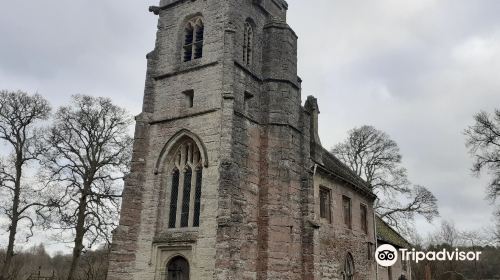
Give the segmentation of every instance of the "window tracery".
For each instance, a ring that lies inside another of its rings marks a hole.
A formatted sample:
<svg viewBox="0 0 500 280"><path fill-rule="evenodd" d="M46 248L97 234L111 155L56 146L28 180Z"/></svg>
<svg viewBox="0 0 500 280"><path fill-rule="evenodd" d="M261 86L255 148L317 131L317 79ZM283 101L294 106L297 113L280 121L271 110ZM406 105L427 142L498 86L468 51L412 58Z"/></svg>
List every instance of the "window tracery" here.
<svg viewBox="0 0 500 280"><path fill-rule="evenodd" d="M243 61L246 66L251 65L252 61L253 53L253 40L254 42L253 33L253 28L250 22L247 21L245 24L244 31L243 55Z"/></svg>
<svg viewBox="0 0 500 280"><path fill-rule="evenodd" d="M186 25L184 33L183 56L183 61L185 62L190 61L196 59L202 58L203 54L204 30L204 25L203 21L201 17L195 17L189 21Z"/></svg>
<svg viewBox="0 0 500 280"><path fill-rule="evenodd" d="M201 155L199 148L192 139L187 139L179 144L173 155L173 161L170 167L171 176L170 185L170 192L169 215L168 228L198 227L200 223L201 195L202 189L202 179L203 169Z"/></svg>

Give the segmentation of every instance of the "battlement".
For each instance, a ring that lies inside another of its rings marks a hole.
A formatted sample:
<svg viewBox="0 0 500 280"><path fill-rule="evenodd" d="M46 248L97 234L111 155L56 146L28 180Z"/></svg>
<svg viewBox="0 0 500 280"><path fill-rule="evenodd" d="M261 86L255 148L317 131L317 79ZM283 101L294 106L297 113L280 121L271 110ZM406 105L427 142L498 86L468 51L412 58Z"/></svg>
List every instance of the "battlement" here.
<svg viewBox="0 0 500 280"><path fill-rule="evenodd" d="M265 13L272 17L277 18L284 21L286 20L286 13L288 9L288 3L284 0L246 0L251 1L257 6ZM159 8L164 9L181 3L187 1L197 1L195 0L160 0Z"/></svg>
<svg viewBox="0 0 500 280"><path fill-rule="evenodd" d="M281 20L286 21L286 13L288 9L288 3L284 0L253 0L253 3L256 5L266 13L273 17L277 18Z"/></svg>
<svg viewBox="0 0 500 280"><path fill-rule="evenodd" d="M160 0L160 7L167 6L172 4L176 2L180 2L184 0Z"/></svg>

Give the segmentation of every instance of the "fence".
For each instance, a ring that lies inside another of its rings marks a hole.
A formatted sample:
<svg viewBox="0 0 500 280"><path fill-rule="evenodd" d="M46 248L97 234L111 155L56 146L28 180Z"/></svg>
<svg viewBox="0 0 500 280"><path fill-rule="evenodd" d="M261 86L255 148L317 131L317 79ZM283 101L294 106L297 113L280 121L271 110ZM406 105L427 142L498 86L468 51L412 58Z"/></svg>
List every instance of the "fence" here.
<svg viewBox="0 0 500 280"><path fill-rule="evenodd" d="M42 276L41 273L41 268L40 266L37 273L33 273L25 280L56 280L55 274L54 271L53 271L51 276Z"/></svg>

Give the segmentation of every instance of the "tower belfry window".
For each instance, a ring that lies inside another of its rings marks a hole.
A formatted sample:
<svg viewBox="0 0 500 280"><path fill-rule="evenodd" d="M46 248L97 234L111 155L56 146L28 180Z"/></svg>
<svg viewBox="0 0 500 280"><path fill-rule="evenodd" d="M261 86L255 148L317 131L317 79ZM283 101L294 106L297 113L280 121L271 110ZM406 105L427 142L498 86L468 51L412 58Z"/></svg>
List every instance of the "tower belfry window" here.
<svg viewBox="0 0 500 280"><path fill-rule="evenodd" d="M204 25L201 17L196 17L189 21L186 25L184 33L185 33L184 37L183 52L183 62L192 61L190 60L202 58L203 54L204 30Z"/></svg>
<svg viewBox="0 0 500 280"><path fill-rule="evenodd" d="M253 53L253 30L252 25L248 22L246 22L245 25L244 32L243 53L243 61L245 65L251 65L252 61Z"/></svg>

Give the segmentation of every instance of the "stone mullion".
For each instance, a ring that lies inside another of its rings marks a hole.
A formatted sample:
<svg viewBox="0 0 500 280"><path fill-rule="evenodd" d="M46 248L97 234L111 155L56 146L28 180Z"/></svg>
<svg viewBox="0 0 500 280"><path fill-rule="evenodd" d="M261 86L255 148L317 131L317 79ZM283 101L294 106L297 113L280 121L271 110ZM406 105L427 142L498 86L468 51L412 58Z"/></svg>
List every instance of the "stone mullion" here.
<svg viewBox="0 0 500 280"><path fill-rule="evenodd" d="M247 51L247 40L248 40L246 27L245 26L244 34L243 51L243 62L246 63Z"/></svg>
<svg viewBox="0 0 500 280"><path fill-rule="evenodd" d="M249 25L247 32L247 40L246 45L247 43L246 50L246 61L247 65L251 65L252 61L252 55L253 33L253 29Z"/></svg>
<svg viewBox="0 0 500 280"><path fill-rule="evenodd" d="M192 34L193 38L191 48L192 49L191 54L191 59L192 61L195 57L196 45L196 28L197 30L196 24L193 24L193 28L192 32L193 32Z"/></svg>

